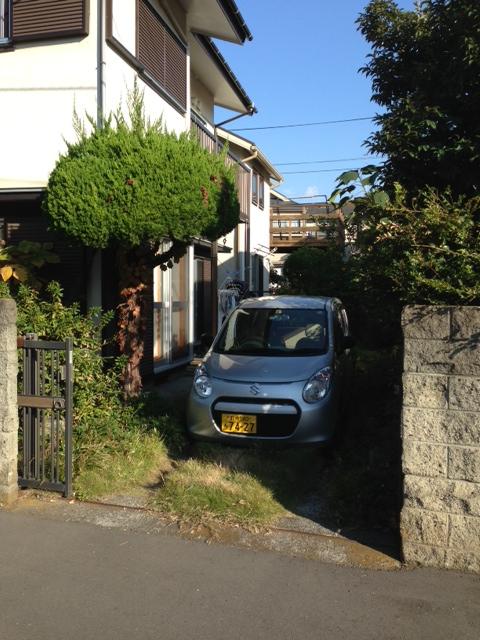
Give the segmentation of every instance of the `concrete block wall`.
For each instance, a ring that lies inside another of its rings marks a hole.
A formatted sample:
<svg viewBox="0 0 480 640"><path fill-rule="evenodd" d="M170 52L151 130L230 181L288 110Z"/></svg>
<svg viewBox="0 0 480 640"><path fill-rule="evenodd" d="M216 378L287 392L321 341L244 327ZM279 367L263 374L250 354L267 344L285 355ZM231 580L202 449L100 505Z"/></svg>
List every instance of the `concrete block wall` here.
<svg viewBox="0 0 480 640"><path fill-rule="evenodd" d="M17 381L17 371L18 365L17 344L16 309L15 301L8 299L0 299L0 506L8 505L16 499L18 478L17 473L18 439Z"/></svg>
<svg viewBox="0 0 480 640"><path fill-rule="evenodd" d="M480 572L480 307L449 307L411 306L405 308L402 317L404 340L404 361L402 425L404 489L404 502L401 515L401 531L404 559L408 563Z"/></svg>

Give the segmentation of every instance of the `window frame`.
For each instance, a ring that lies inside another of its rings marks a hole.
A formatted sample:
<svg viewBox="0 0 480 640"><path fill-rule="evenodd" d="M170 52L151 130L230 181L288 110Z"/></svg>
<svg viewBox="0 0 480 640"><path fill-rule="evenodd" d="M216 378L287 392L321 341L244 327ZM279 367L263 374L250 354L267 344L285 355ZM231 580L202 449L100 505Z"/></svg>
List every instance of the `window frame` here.
<svg viewBox="0 0 480 640"><path fill-rule="evenodd" d="M187 114L188 76L186 62L185 65L185 104L180 103L175 96L170 93L169 89L152 76L146 67L139 59L139 26L140 0L136 0L135 49L134 53L125 47L113 34L113 21L114 21L112 0L107 0L106 5L106 41L109 47L113 50L129 65L138 72L139 78L159 95L171 106L182 115ZM170 35L183 50L187 60L188 49L188 45L180 35L169 25L151 2L147 0L148 7Z"/></svg>
<svg viewBox="0 0 480 640"><path fill-rule="evenodd" d="M137 0L136 41L136 57L142 67L142 75L160 88L163 93L167 95L186 113L187 108L188 80L187 73L187 63L188 47L167 23L154 5L148 0ZM144 51L142 54L142 41L140 35L141 11L148 12L142 15L149 15L156 23L164 33L163 52L159 55L158 60L163 68L163 79L159 77L158 70L145 59L144 53L148 59L152 51ZM171 77L168 73L175 75L176 71L172 65L167 65L167 50L168 48L167 39L181 52L184 65L184 77L182 76L184 94L180 96L176 96L169 85Z"/></svg>
<svg viewBox="0 0 480 640"><path fill-rule="evenodd" d="M256 171L252 171L252 202L254 205L258 205L259 189L259 175Z"/></svg>
<svg viewBox="0 0 480 640"><path fill-rule="evenodd" d="M263 178L259 173L258 175L258 194L259 192L258 200L258 204L259 208L263 210L264 209L265 191L265 182Z"/></svg>
<svg viewBox="0 0 480 640"><path fill-rule="evenodd" d="M4 35L0 35L0 47L6 45L11 44L12 40L12 0L0 0L0 18L2 18L3 27Z"/></svg>
<svg viewBox="0 0 480 640"><path fill-rule="evenodd" d="M256 206L263 210L264 209L265 189L265 182L262 176L258 171L252 170L252 203Z"/></svg>

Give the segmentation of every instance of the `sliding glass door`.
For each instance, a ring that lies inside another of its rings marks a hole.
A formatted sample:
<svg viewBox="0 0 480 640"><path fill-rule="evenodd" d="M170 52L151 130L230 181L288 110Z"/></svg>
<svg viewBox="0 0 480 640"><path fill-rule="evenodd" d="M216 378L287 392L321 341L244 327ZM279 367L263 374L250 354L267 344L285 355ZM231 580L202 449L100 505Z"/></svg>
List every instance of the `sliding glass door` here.
<svg viewBox="0 0 480 640"><path fill-rule="evenodd" d="M154 272L154 292L153 313L154 335L154 359L155 371L186 360L191 356L190 325L190 299L190 251L184 256L170 269L164 271L158 266Z"/></svg>

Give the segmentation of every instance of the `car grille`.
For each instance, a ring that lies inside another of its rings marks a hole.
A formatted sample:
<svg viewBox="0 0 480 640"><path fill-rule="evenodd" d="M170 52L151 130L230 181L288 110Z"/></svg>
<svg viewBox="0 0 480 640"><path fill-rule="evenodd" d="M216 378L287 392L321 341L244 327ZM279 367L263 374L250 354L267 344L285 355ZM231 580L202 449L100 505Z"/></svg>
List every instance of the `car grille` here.
<svg viewBox="0 0 480 640"><path fill-rule="evenodd" d="M257 417L257 430L256 434L245 434L246 437L278 438L291 436L294 432L297 426L301 416L301 409L292 401L280 399L269 399L255 400L254 404L258 406L258 412L251 409L252 405L252 400L243 398L222 397L217 399L212 409L212 415L217 428L221 431L222 413L227 413L227 411L220 411L216 409L217 404L226 402L237 405L249 405L248 411L244 412ZM266 404L282 405L296 410L295 415L278 413L274 414L268 414L262 413L261 407ZM239 409L236 413L242 413Z"/></svg>

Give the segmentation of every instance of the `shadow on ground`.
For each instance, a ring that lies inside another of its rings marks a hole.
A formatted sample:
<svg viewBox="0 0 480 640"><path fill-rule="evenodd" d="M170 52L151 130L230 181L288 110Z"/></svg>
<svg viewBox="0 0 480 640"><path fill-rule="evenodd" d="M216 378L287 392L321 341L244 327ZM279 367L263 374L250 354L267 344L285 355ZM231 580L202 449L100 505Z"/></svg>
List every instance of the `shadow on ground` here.
<svg viewBox="0 0 480 640"><path fill-rule="evenodd" d="M401 464L400 429L400 357L395 351L371 352L357 349L353 387L347 400L348 410L341 439L333 450L301 447L277 448L256 445L244 448L198 443L187 446L182 453L182 457L198 459L205 462L214 462L232 470L249 473L271 491L277 501L287 510L287 514L276 525L279 530L301 532L306 534L339 535L361 543L395 558L399 557L399 523ZM155 390L181 412L189 390L192 370L184 370L160 382Z"/></svg>

